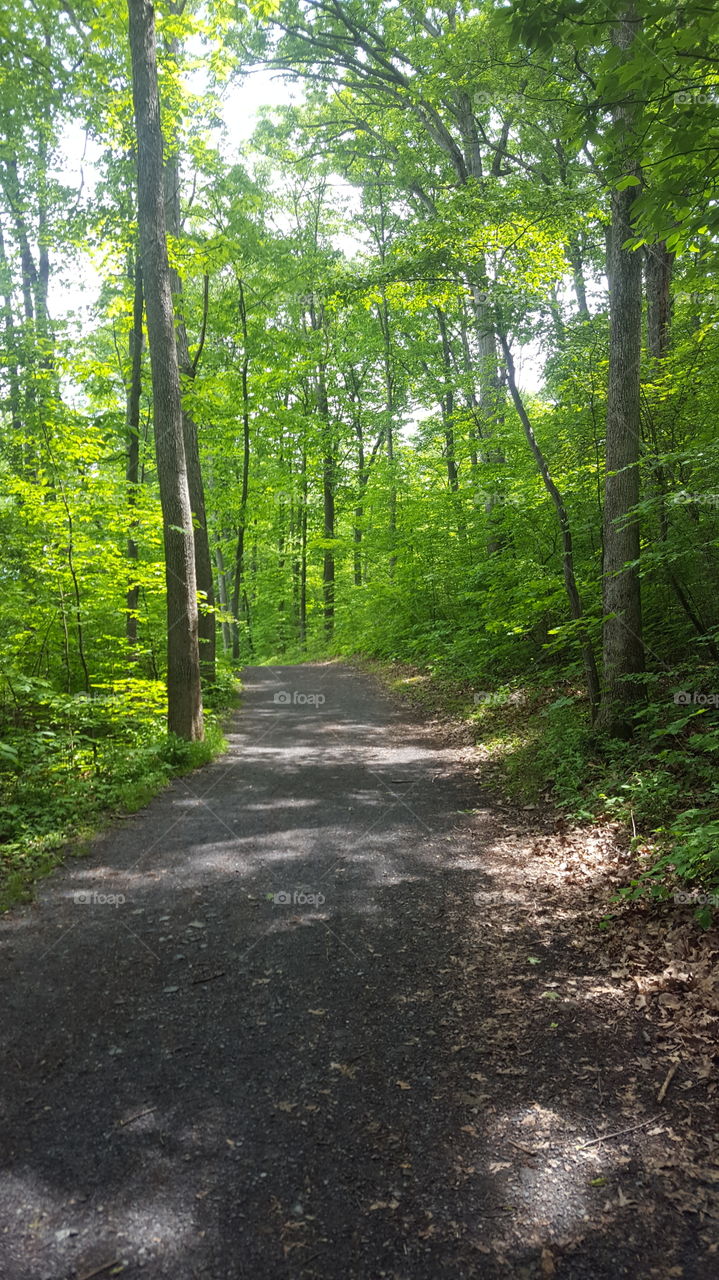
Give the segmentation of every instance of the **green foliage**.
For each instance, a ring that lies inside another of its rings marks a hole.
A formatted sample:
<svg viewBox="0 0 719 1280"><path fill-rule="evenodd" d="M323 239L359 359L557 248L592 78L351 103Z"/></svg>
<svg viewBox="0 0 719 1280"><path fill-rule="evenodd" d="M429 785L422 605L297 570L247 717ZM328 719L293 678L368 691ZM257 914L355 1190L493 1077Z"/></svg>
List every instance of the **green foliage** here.
<svg viewBox="0 0 719 1280"><path fill-rule="evenodd" d="M132 678L117 681L95 696L58 694L46 680L18 677L3 684L0 784L0 907L26 894L35 879L46 872L62 858L69 840L75 844L112 815L139 810L173 777L208 762L225 745L218 719L211 714L204 741L190 744L165 733L166 695L163 683ZM237 682L227 676L219 683L213 699L218 713L232 703Z"/></svg>
<svg viewBox="0 0 719 1280"><path fill-rule="evenodd" d="M716 35L709 6L637 0L643 38L620 50L606 6L551 7L530 0L440 8L366 0L319 8L293 0L157 6L165 146L180 157L182 228L168 248L184 287L178 306L194 364L182 392L198 428L224 660L204 699L211 712L207 743L192 747L164 735L165 584L146 341L140 363L139 427L128 427L136 247L132 113L124 12L116 5L39 1L0 21L2 146L0 158L0 660L3 675L0 856L16 889L57 858L62 841L99 821L102 812L137 808L175 772L197 764L218 746L215 715L230 701L240 664L357 653L419 665L457 710L480 688L502 696L470 714L511 793L532 803L547 793L574 817L612 816L651 839L658 885L669 872L703 883L715 878L714 708L675 706L672 692L719 689L719 352L716 277ZM648 699L630 743L598 742L589 728L580 654L588 639L599 653L602 629L602 511L608 344L605 237L613 191L637 187L635 251L657 243L671 251L667 339L662 357L643 352L640 534ZM306 77L305 100L264 111L252 140L240 150L222 120L222 98L249 60L269 57L290 76ZM489 331L501 333L519 361L522 402L567 515L582 618L571 617L557 512L539 473ZM99 274L98 304L84 315L53 318L62 287ZM612 111L629 100L641 125L641 165L630 175ZM90 138L92 156L76 192L61 179L67 130Z"/></svg>

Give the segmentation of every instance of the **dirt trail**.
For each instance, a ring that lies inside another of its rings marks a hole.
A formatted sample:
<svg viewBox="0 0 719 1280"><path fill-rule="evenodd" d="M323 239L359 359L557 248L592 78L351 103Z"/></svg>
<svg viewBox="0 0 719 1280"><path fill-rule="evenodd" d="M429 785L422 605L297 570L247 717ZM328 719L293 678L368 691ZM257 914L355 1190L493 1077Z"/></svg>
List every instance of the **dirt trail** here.
<svg viewBox="0 0 719 1280"><path fill-rule="evenodd" d="M37 903L0 921L2 997L0 1260L1 1280L83 1280L104 1276L272 1280L437 1280L441 1277L707 1278L719 1275L711 1222L698 1223L668 1200L649 1168L674 1142L650 1084L627 1097L629 1065L644 1046L641 1020L617 1011L611 988L575 940L572 918L552 920L551 891L527 885L519 861L505 854L508 826L523 840L528 827L493 810L455 751L386 700L365 677L337 664L249 669L227 756L173 786L42 885Z"/></svg>

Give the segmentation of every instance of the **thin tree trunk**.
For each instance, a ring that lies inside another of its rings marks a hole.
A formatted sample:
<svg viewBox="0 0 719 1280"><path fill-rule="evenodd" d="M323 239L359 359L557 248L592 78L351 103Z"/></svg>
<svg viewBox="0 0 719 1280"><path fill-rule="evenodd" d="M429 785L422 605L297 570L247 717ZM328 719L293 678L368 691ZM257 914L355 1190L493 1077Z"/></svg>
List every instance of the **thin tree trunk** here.
<svg viewBox="0 0 719 1280"><path fill-rule="evenodd" d="M74 525L68 502L63 488L61 488L62 499L66 514L68 531L67 555L68 561L68 566L73 586L75 627L80 664L82 669L84 691L89 695L91 688L90 676L85 653L83 624L82 619L80 588L74 561Z"/></svg>
<svg viewBox="0 0 719 1280"><path fill-rule="evenodd" d="M448 481L456 516L459 537L463 542L466 538L466 527L459 496L459 473L456 458L456 446L454 428L454 393L451 349L445 313L438 306L435 310L437 318L442 347L444 378L444 394L441 398L441 407L444 429L446 462Z"/></svg>
<svg viewBox="0 0 719 1280"><path fill-rule="evenodd" d="M674 257L663 242L645 247L646 290L647 300L647 351L650 358L655 361L663 358L668 348L671 311L671 294L670 289Z"/></svg>
<svg viewBox="0 0 719 1280"><path fill-rule="evenodd" d="M323 508L324 522L323 531L325 543L332 542L335 536L335 461L332 443L329 407L325 377L325 368L322 362L319 371L317 389L317 404L318 412L323 424ZM327 637L331 637L334 629L335 597L335 559L333 546L325 545L323 556L323 601L324 629Z"/></svg>
<svg viewBox="0 0 719 1280"><path fill-rule="evenodd" d="M571 530L563 498L552 478L545 458L535 436L534 431L516 382L515 366L506 335L500 332L499 337L507 369L509 390L545 488L555 508L560 528L563 551L563 574L572 620L581 624L578 628L592 719L596 713L600 697L599 677L592 643L584 619L582 604L576 581Z"/></svg>
<svg viewBox="0 0 719 1280"><path fill-rule="evenodd" d="M479 446L481 438L481 429L479 423L478 412L479 408L473 378L472 359L465 306L462 302L460 314L460 330L463 370L467 385L465 394L466 402L472 416L473 424L469 430L470 466L471 477L474 485L477 479L479 460Z"/></svg>
<svg viewBox="0 0 719 1280"><path fill-rule="evenodd" d="M364 500L367 477L364 442L364 435L359 382L355 370L351 368L347 377L348 390L351 407L352 421L357 442L357 498L354 510L353 541L353 572L354 586L362 586L362 546L364 511Z"/></svg>
<svg viewBox="0 0 719 1280"><path fill-rule="evenodd" d="M394 550L396 545L397 533L397 487L394 472L394 433L395 393L392 360L392 339L389 312L386 296L383 290L381 305L378 309L383 340L383 363L385 390L385 407L387 420L386 435L386 453L389 472L389 543L390 547L389 566L390 577L394 572L397 557ZM384 252L381 259L384 263Z"/></svg>
<svg viewBox="0 0 719 1280"><path fill-rule="evenodd" d="M568 256L572 270L572 276L575 295L577 302L578 312L580 319L589 319L590 315L588 306L581 245L578 237L574 237L570 243Z"/></svg>
<svg viewBox="0 0 719 1280"><path fill-rule="evenodd" d="M203 724L198 637L198 615L193 528L184 445L180 383L167 246L163 184L163 152L156 59L154 11L150 0L128 0L130 49L132 64L133 97L137 137L138 191L138 218L152 375L156 457L163 518L167 596L167 652L168 730L190 741L203 737Z"/></svg>
<svg viewBox="0 0 719 1280"><path fill-rule="evenodd" d="M15 238L20 251L20 262L24 317L28 326L32 326L35 316L34 298L37 281L37 270L30 244L27 224L22 212L23 206L17 160L15 156L11 154L0 168L0 177L14 227Z"/></svg>
<svg viewBox="0 0 719 1280"><path fill-rule="evenodd" d="M228 590L228 582L222 549L218 542L215 551L215 561L217 569L218 583L218 592L223 615L221 627L224 654L230 653L232 649L233 634L231 626L226 617L230 610L230 604Z"/></svg>
<svg viewBox="0 0 719 1280"><path fill-rule="evenodd" d="M243 282L238 278L239 304L239 311L243 341L243 358L241 368L243 441L243 452L240 509L237 537L231 606L233 618L233 660L238 662L240 655L239 612L244 576L245 537L249 481L250 451L249 382L249 351L247 313Z"/></svg>
<svg viewBox="0 0 719 1280"><path fill-rule="evenodd" d="M323 614L325 635L328 639L333 635L335 608L335 557L333 543L335 536L335 473L336 467L326 379L326 363L323 351L318 360L315 387L315 400L317 413L321 423L323 495L323 535L325 543L323 551ZM317 310L313 300L310 306L310 321L312 330L321 335L324 341L325 318L322 306Z"/></svg>
<svg viewBox="0 0 719 1280"><path fill-rule="evenodd" d="M302 497L300 559L300 587L299 610L299 636L302 647L306 645L307 623L307 550L308 518L307 510L308 494L307 459L306 447L303 446L302 461Z"/></svg>
<svg viewBox="0 0 719 1280"><path fill-rule="evenodd" d="M354 542L353 561L354 584L358 587L362 586L363 579L362 562L362 547L364 512L364 499L367 480L365 465L363 442L360 435L358 442L358 499L354 514L353 544Z"/></svg>
<svg viewBox="0 0 719 1280"><path fill-rule="evenodd" d="M13 441L21 452L20 432L22 427L20 385L16 338L12 301L12 282L7 257L2 225L0 223L0 291L3 301L2 309L7 349L8 401Z"/></svg>
<svg viewBox="0 0 719 1280"><path fill-rule="evenodd" d="M645 268L647 315L647 353L655 365L664 358L669 347L671 310L671 281L674 256L662 241L645 249ZM704 643L713 661L719 661L719 648L710 633L710 628L704 620L700 610L678 578L672 566L669 562L665 568L667 580L681 608ZM665 469L657 455L654 471L658 494L659 532L662 543L667 544L669 536L669 518L667 508L667 485ZM655 451L658 456L659 450L655 440Z"/></svg>
<svg viewBox="0 0 719 1280"><path fill-rule="evenodd" d="M133 512L137 503L137 486L139 482L140 442L140 404L141 396L144 300L141 265L138 257L134 270L133 322L129 337L129 351L131 366L129 387L127 392L126 421L128 444L126 471L128 509ZM126 602L126 638L133 651L137 647L139 588L136 573L138 557L138 547L134 537L137 521L133 518L130 524L130 532L127 543L127 557L132 567Z"/></svg>
<svg viewBox="0 0 719 1280"><path fill-rule="evenodd" d="M639 520L634 513L639 500L640 406L640 374L642 295L641 255L622 247L633 233L632 213L637 187L612 192L612 212L608 271L610 294L610 336L606 439L604 519L604 580L603 696L596 727L614 737L628 737L631 733L633 712L642 697L642 687L636 679L644 670L639 562L640 549ZM638 176L635 108L631 101L616 105L613 116L618 141L616 154L618 175ZM639 28L635 8L630 5L621 17L613 33L614 43L626 52L631 48Z"/></svg>

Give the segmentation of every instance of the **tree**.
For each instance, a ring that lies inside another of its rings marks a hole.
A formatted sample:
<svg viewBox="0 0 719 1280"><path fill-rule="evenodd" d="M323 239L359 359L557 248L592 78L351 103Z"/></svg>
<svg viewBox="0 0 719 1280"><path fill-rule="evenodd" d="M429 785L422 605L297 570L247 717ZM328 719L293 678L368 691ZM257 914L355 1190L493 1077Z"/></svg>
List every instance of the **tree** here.
<svg viewBox="0 0 719 1280"><path fill-rule="evenodd" d="M156 458L163 515L167 601L167 674L169 731L191 741L203 737L198 636L198 615L193 528L184 443L180 379L176 345L171 282L167 248L163 176L163 153L156 57L154 11L150 0L128 0L134 110L137 136L138 218L152 376Z"/></svg>
<svg viewBox="0 0 719 1280"><path fill-rule="evenodd" d="M609 377L607 399L604 520L604 599L603 696L596 727L617 737L631 734L632 714L643 693L635 678L644 671L639 563L640 545L638 507L640 483L640 371L642 304L642 274L640 254L627 247L633 232L632 210L639 179L638 107L625 92L613 108L616 142L607 270L609 282L610 312ZM614 44L625 55L639 35L640 21L635 6L629 5L612 31Z"/></svg>

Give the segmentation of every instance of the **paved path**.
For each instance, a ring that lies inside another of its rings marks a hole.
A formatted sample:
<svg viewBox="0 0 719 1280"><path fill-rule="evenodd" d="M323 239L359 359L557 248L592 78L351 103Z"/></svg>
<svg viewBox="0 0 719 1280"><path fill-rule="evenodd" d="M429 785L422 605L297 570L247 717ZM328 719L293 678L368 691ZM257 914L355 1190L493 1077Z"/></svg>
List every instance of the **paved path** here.
<svg viewBox="0 0 719 1280"><path fill-rule="evenodd" d="M502 883L502 864L491 865L497 822L457 758L347 667L328 665L248 669L227 755L172 787L43 884L36 904L0 921L2 989L0 1276L4 1280L61 1280L105 1276L267 1280L437 1280L441 1277L662 1277L679 1258L685 1276L714 1277L716 1264L693 1246L691 1228L675 1213L658 1233L636 1213L636 1175L599 1145L582 1154L575 1148L612 1124L612 1106L590 1075L577 1083L585 1053L610 1051L608 1030L588 1012L561 1014L536 997L551 977L526 963L535 940L514 923L483 930L481 906ZM629 1208L609 1215L592 1183L598 1168L623 1185ZM511 1017L526 991L526 1014Z"/></svg>

